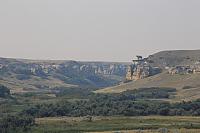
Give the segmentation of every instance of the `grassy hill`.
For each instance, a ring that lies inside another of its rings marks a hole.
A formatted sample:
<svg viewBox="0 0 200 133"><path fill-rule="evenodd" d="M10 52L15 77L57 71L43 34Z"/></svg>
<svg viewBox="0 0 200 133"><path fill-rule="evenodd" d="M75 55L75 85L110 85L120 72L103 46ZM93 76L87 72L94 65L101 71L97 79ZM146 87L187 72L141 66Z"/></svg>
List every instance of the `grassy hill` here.
<svg viewBox="0 0 200 133"><path fill-rule="evenodd" d="M175 97L170 100L177 101L188 100L192 100L200 98L200 74L179 75L170 75L165 72L158 75L153 76L148 78L135 81L124 84L122 84L118 86L110 87L95 91L98 93L119 93L123 92L127 90L132 90L142 88L161 87L165 87L176 88L177 90Z"/></svg>
<svg viewBox="0 0 200 133"><path fill-rule="evenodd" d="M154 54L150 56L149 55L149 60L153 61L152 62L152 65L157 66L162 68L167 67L165 66L172 67L178 65L190 65L200 61L200 50L175 50L171 51L162 51Z"/></svg>
<svg viewBox="0 0 200 133"><path fill-rule="evenodd" d="M149 56L149 60L151 60L151 64L154 66L158 66L162 68L163 68L163 72L160 74L150 77L136 81L131 82L112 87L104 88L106 89L97 90L96 93L119 93L123 92L127 90L132 90L141 88L162 87L166 87L175 88L177 91L175 97L173 97L169 100L173 101L192 100L200 98L200 74L196 74L180 75L182 74L172 75L168 74L164 68L167 67L172 67L178 65L192 65L200 62L200 50L177 50L173 51L163 51Z"/></svg>
<svg viewBox="0 0 200 133"><path fill-rule="evenodd" d="M200 62L200 50L175 50L173 51L166 51L158 52L148 57L150 61L153 66L158 66L163 68L163 73L144 79L138 81L120 85L119 84L125 78L126 70L128 63L102 62L89 62L67 61L61 61L47 60L43 61L37 60L13 59L0 58L0 84L4 85L11 88L11 92L40 92L49 91L53 88L60 87L65 87L67 88L85 86L92 88L100 88L109 87L98 91L96 92L101 93L119 93L128 90L143 88L158 87L167 87L176 88L177 92L176 97L172 100L187 100L200 98L199 94L200 92L200 82L199 84L200 75L197 74L193 75L174 75L172 76L166 73L164 69L166 67L170 67L178 65L189 65L194 64ZM110 87L110 86L117 85L119 86Z"/></svg>
<svg viewBox="0 0 200 133"><path fill-rule="evenodd" d="M58 87L63 87L67 88L74 87L85 87L96 88L94 89L115 85L122 81L126 72L127 63L103 62L84 62L74 61L40 60L15 59L14 59L0 58L0 84L4 85L11 88L12 93L25 92L40 92L49 91L53 88Z"/></svg>

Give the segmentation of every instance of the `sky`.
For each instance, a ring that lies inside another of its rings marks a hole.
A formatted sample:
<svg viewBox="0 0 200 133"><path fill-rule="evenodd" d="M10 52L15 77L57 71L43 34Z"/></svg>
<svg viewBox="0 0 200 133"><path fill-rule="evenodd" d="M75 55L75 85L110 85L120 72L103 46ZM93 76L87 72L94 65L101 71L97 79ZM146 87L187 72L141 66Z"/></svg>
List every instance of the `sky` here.
<svg viewBox="0 0 200 133"><path fill-rule="evenodd" d="M147 56L158 51L184 49L200 49L200 0L0 0L0 57L35 59L49 59L68 60L91 61L130 61L136 55L140 55Z"/></svg>

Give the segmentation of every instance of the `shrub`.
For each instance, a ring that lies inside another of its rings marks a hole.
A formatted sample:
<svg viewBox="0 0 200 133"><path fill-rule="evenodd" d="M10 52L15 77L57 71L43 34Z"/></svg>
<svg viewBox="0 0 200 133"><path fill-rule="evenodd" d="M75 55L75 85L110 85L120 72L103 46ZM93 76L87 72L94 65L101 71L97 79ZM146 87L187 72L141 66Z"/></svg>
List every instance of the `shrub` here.
<svg viewBox="0 0 200 133"><path fill-rule="evenodd" d="M4 116L0 121L0 132L3 133L12 133L16 132L14 133L21 132L28 132L26 131L30 130L31 126L33 126L35 123L35 119L33 117L25 116Z"/></svg>
<svg viewBox="0 0 200 133"><path fill-rule="evenodd" d="M189 86L185 86L181 89L190 89L195 87Z"/></svg>
<svg viewBox="0 0 200 133"><path fill-rule="evenodd" d="M6 86L0 85L0 97L6 98L6 97L10 96L10 91Z"/></svg>

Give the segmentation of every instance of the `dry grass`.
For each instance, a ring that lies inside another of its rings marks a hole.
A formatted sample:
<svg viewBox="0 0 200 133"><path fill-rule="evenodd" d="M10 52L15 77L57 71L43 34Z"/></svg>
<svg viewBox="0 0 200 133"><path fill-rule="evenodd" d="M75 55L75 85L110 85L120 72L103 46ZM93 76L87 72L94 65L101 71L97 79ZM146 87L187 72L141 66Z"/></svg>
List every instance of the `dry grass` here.
<svg viewBox="0 0 200 133"><path fill-rule="evenodd" d="M124 84L117 86L107 88L96 91L96 93L120 93L127 90L132 90L140 88L159 87L166 87L175 88L177 89L177 93L175 98L170 100L174 102L185 100L186 101L197 99L200 98L200 74L196 74L180 75L172 75L166 73L166 72L144 79L143 79L125 84ZM193 86L193 88L189 89L183 89L184 86Z"/></svg>
<svg viewBox="0 0 200 133"><path fill-rule="evenodd" d="M127 131L124 130L122 131L112 131L98 132L87 132L90 133L162 133L162 131L156 130L129 130L131 131L125 130ZM200 133L200 129L170 129L172 130L167 130L167 133Z"/></svg>
<svg viewBox="0 0 200 133"><path fill-rule="evenodd" d="M58 117L44 118L40 118L36 119L36 123L38 124L40 128L44 127L48 127L55 131L59 131L61 128L63 132L64 131L68 132L73 131L77 131L97 133L118 133L117 131L121 131L119 133L166 133L164 132L157 132L160 131L169 131L169 133L199 133L200 131L200 117L174 116L153 116L131 117L124 117L116 116L114 117L93 117L92 121L89 121L87 117Z"/></svg>
<svg viewBox="0 0 200 133"><path fill-rule="evenodd" d="M67 84L62 81L51 77L47 79L44 79L33 76L31 76L31 79L25 80L18 80L12 76L8 78L4 77L3 79L0 79L0 84L4 85L10 88L11 88L11 92L14 93L32 92L38 91L39 88L35 87L38 86L48 86L49 88L62 87L76 87L76 85L68 84Z"/></svg>

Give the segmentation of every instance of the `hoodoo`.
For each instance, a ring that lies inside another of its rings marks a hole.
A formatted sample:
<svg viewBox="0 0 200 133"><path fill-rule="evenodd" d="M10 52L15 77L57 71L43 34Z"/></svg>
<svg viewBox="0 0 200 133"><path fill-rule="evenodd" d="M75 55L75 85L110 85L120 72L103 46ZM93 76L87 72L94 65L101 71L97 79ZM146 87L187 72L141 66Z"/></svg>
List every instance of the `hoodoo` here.
<svg viewBox="0 0 200 133"><path fill-rule="evenodd" d="M126 76L126 80L137 80L146 78L150 76L152 76L161 72L161 69L157 67L152 67L149 62L148 58L144 58L141 56L137 56L136 55L137 59L133 60L133 64L132 64L128 67Z"/></svg>

